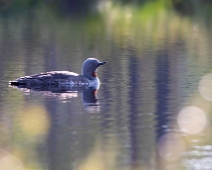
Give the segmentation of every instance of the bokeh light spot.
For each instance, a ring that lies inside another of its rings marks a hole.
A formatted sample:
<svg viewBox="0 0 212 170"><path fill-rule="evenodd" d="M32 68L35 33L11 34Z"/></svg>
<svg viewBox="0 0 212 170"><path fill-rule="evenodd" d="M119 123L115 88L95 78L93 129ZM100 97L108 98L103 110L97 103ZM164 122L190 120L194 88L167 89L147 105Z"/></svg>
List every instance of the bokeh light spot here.
<svg viewBox="0 0 212 170"><path fill-rule="evenodd" d="M186 107L182 110L180 112L178 116L178 124L181 130L186 133L192 135L200 133L204 128L206 125L207 121L206 116L204 111L197 107L193 106L188 106L190 107Z"/></svg>
<svg viewBox="0 0 212 170"><path fill-rule="evenodd" d="M198 88L199 92L203 98L204 98L209 101L212 101L212 73L210 73L202 77L202 79L200 80Z"/></svg>
<svg viewBox="0 0 212 170"><path fill-rule="evenodd" d="M47 133L49 128L49 119L48 114L46 111L46 109L40 106L31 106L27 107L23 114L21 118L21 125L23 132L24 132L28 135L36 137L39 135L43 135Z"/></svg>
<svg viewBox="0 0 212 170"><path fill-rule="evenodd" d="M25 170L25 167L24 169L23 164L20 160L13 156L7 156L3 158L0 160L0 169L3 170Z"/></svg>
<svg viewBox="0 0 212 170"><path fill-rule="evenodd" d="M160 138L157 146L158 150L160 156L167 161L174 161L179 160L182 156L182 155L185 151L185 143L181 136L177 135L179 134L171 133L167 133Z"/></svg>

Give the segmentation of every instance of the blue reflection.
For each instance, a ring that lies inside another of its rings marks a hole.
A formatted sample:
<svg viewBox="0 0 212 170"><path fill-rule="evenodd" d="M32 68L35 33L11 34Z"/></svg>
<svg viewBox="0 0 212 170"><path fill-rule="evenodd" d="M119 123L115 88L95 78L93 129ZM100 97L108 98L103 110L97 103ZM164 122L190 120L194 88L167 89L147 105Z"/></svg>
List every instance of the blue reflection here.
<svg viewBox="0 0 212 170"><path fill-rule="evenodd" d="M165 52L160 52L157 57L157 64L156 74L157 78L156 78L157 96L156 94L157 100L157 107L156 111L157 119L157 139L161 139L159 138L164 135L167 131L167 129L169 122L168 117L169 119L169 114L168 109L172 109L170 108L169 107L169 101L170 103L169 96L170 91L169 88L170 81L169 62L169 55L164 51Z"/></svg>

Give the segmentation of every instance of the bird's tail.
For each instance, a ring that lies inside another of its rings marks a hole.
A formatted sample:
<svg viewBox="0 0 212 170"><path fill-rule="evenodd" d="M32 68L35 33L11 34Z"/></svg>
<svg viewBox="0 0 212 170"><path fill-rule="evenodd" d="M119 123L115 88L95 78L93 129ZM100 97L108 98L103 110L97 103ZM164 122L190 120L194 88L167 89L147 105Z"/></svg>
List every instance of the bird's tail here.
<svg viewBox="0 0 212 170"><path fill-rule="evenodd" d="M26 85L26 82L20 81L13 80L15 81L10 81L9 83L10 85L15 86Z"/></svg>

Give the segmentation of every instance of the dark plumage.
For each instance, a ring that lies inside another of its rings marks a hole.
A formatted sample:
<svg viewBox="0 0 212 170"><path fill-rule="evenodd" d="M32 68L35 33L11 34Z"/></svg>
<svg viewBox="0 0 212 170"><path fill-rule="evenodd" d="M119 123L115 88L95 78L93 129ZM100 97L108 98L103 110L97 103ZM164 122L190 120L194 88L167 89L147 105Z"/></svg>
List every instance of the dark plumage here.
<svg viewBox="0 0 212 170"><path fill-rule="evenodd" d="M78 85L83 82L85 83L83 84L88 84L89 82L87 78L81 75L76 74L76 73L65 71L52 71L50 72L42 73L29 76L21 77L15 80L10 82L11 85L68 85L66 84L75 85L79 84Z"/></svg>
<svg viewBox="0 0 212 170"><path fill-rule="evenodd" d="M13 81L9 82L11 84L9 85L18 86L90 86L96 86L99 82L99 80L96 73L97 68L101 65L103 65L107 62L99 62L97 59L93 58L89 58L84 61L84 62L82 66L82 75L75 73L67 71L54 71L43 73L33 75L29 76L21 77Z"/></svg>

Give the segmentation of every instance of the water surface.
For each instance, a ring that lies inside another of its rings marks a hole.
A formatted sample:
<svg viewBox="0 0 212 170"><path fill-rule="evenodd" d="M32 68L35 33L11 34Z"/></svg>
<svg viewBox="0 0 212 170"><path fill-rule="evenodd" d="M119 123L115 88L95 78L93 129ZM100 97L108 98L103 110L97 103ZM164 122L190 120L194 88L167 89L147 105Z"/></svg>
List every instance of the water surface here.
<svg viewBox="0 0 212 170"><path fill-rule="evenodd" d="M212 42L210 37L211 33L211 25L206 23L203 15L182 15L177 11L152 3L145 3L137 7L106 4L99 4L94 11L77 14L59 11L47 3L40 3L21 11L5 9L1 12L0 21L0 69L1 73L0 84L1 91L0 96L0 169L8 170L13 164L14 169L62 170L73 169L77 170L148 169L156 169L160 170L171 169L210 169L212 148L211 127L212 76L211 71L212 62L211 57ZM90 57L95 57L102 61L107 60L107 64L98 69L98 74L102 84L95 97L95 91L71 91L64 93L13 88L8 85L8 81L22 76L55 70L69 70L80 74L82 61ZM153 8L152 12L146 11Z"/></svg>

